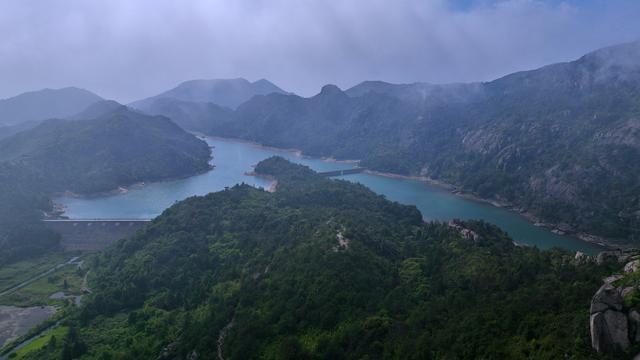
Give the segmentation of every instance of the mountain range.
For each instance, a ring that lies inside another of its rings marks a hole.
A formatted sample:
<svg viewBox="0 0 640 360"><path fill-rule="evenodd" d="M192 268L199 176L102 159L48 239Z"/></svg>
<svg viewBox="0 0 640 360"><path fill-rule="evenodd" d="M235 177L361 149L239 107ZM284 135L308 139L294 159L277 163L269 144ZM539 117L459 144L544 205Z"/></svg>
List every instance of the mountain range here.
<svg viewBox="0 0 640 360"><path fill-rule="evenodd" d="M54 191L71 191L85 193L111 190L120 186L142 181L151 181L193 174L208 169L209 149L206 143L187 133L165 117L144 115L120 105L114 109L116 103L108 102L88 109L84 114L91 117L80 120L53 119L44 121L37 126L0 141L0 162L8 162L20 165L48 175L47 183L41 185Z"/></svg>
<svg viewBox="0 0 640 360"><path fill-rule="evenodd" d="M64 118L78 113L90 105L103 100L101 97L89 91L73 87L58 89L47 89L24 93L17 96L2 100L0 100L0 125L8 126L54 118Z"/></svg>
<svg viewBox="0 0 640 360"><path fill-rule="evenodd" d="M25 359L341 359L531 359L629 358L639 352L640 260L635 253L618 250L592 257L559 249L544 250L519 245L497 227L480 221L425 222L417 208L393 202L357 183L326 178L305 167L274 156L255 165L255 175L274 180L274 193L241 183L216 193L191 197L171 206L136 234L83 259L86 292L79 307L69 303L55 327L62 338L46 335L35 339L19 357ZM276 90L265 81L225 80L187 82L159 96L138 102L135 109L112 101L96 101L56 119L36 118L12 124L28 126L0 140L0 265L55 249L59 237L41 225L42 213L51 209L50 197L61 190L89 194L132 183L192 175L209 168L210 148L185 130L252 140L272 146L301 149L311 155L361 159L360 164L374 170L438 179L485 198L502 201L571 232L598 234L637 245L640 205L640 41L598 50L576 60L509 75L489 82L462 84L392 84L371 80L344 91L334 85L325 85L317 95L306 98ZM596 343L611 345L603 355Z"/></svg>
<svg viewBox="0 0 640 360"><path fill-rule="evenodd" d="M306 154L361 160L361 165L379 171L433 178L453 184L463 190L482 197L509 204L567 232L593 234L628 243L640 238L640 53L640 41L597 50L576 60L512 74L493 81L481 83L438 85L419 83L400 85L377 82L366 82L344 91L333 85L324 86L320 93L310 98L280 93L257 95L232 110L201 106L196 109L182 102L180 123L186 128L214 135L246 139L277 147L302 149Z"/></svg>
<svg viewBox="0 0 640 360"><path fill-rule="evenodd" d="M344 91L333 85L326 85L317 95L307 98L288 93L266 80L251 82L241 79L191 80L158 95L132 103L131 107L149 114L167 116L184 129L213 135L246 139L272 146L299 149L310 155L361 160L361 165L379 171L431 178L450 183L462 190L493 201L507 204L541 222L545 222L565 232L605 237L612 241L634 243L640 236L640 41L596 50L576 60L512 74L489 82L449 84L392 84L379 81L366 81ZM34 126L45 117L87 118L90 114L75 115L88 106L115 106L98 103L99 97L83 90L70 88L23 94L0 103L0 123L14 125L0 129L3 138Z"/></svg>
<svg viewBox="0 0 640 360"><path fill-rule="evenodd" d="M212 116L217 119L227 118L236 107L257 95L265 95L273 93L286 94L286 92L267 80L263 79L253 82L241 78L230 79L192 80L181 83L176 87L157 95L131 103L131 107L152 115L163 115L169 117L178 124L188 130L206 133L211 132L210 124Z"/></svg>

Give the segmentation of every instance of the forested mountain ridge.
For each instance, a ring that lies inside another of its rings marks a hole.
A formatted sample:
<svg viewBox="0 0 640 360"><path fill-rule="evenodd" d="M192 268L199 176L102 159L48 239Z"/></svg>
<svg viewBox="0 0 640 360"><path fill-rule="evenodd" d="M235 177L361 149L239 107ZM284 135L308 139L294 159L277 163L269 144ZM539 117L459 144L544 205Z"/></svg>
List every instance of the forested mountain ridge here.
<svg viewBox="0 0 640 360"><path fill-rule="evenodd" d="M153 100L148 106L140 107L144 113L155 115L160 115L168 117L182 128L186 130L204 133L211 133L214 126L211 121L213 118L217 122L225 122L229 120L232 112L229 108L223 107L210 102L199 102L187 101L170 98L162 98Z"/></svg>
<svg viewBox="0 0 640 360"><path fill-rule="evenodd" d="M0 264L39 254L56 246L57 236L44 229L40 222L44 212L51 210L50 196L65 191L86 194L113 190L120 186L142 181L152 181L192 175L209 169L210 150L205 142L186 132L165 117L153 117L134 112L125 107L110 102L89 109L84 115L92 114L93 118L78 120L47 120L32 129L26 130L0 141Z"/></svg>
<svg viewBox="0 0 640 360"><path fill-rule="evenodd" d="M43 188L53 191L70 191L82 193L89 193L112 190L120 186L142 181L151 181L194 174L208 169L209 149L206 143L181 129L165 117L153 117L137 113L125 107L90 120L49 120L32 129L17 134L0 142L0 161L8 161L48 174L47 184L42 184Z"/></svg>
<svg viewBox="0 0 640 360"><path fill-rule="evenodd" d="M130 104L131 107L152 115L163 115L168 117L185 129L200 132L210 132L211 128L210 120L214 117L218 121L227 120L231 111L254 96L259 95L265 95L273 93L286 94L286 92L267 80L263 79L254 82L250 82L242 78L232 79L192 80L181 83L172 89L152 97L137 101Z"/></svg>
<svg viewBox="0 0 640 360"><path fill-rule="evenodd" d="M380 81L365 81L344 91L346 94L352 97L358 97L374 93L385 94L415 105L420 105L426 107L432 107L445 104L465 103L473 101L477 101L485 95L484 87L482 83L464 83L442 84L417 83L407 84L393 84Z"/></svg>
<svg viewBox="0 0 640 360"><path fill-rule="evenodd" d="M118 102L112 100L104 100L92 104L81 111L66 118L68 120L90 120L95 119L113 112L120 110L124 111L126 107Z"/></svg>
<svg viewBox="0 0 640 360"><path fill-rule="evenodd" d="M225 359L268 359L455 358L587 358L594 355L590 349L587 323L589 299L609 269L590 263L578 265L570 253L518 247L498 228L481 222L423 223L417 208L391 202L358 184L320 177L307 168L275 157L259 163L255 171L278 178L278 189L274 194L245 185L200 197L192 197L169 208L140 233L113 246L91 260L93 294L71 327L76 329L77 358L217 358L220 351ZM30 356L45 359L58 357L64 344L59 341Z"/></svg>
<svg viewBox="0 0 640 360"><path fill-rule="evenodd" d="M520 72L486 83L442 85L417 84L395 85L378 82L367 82L344 92L334 86L327 86L316 96L309 98L279 94L257 96L241 105L233 113L209 117L209 134L248 139L272 146L300 149L310 154L362 160L361 164L376 170L429 177L445 181L482 197L509 203L569 232L589 233L636 244L640 241L640 41L597 50L571 62L550 65L536 70Z"/></svg>
<svg viewBox="0 0 640 360"><path fill-rule="evenodd" d="M99 96L86 90L72 87L60 89L47 89L25 93L6 99L0 100L0 125L15 125L23 123L54 118L65 118L81 111L92 104L102 100Z"/></svg>
<svg viewBox="0 0 640 360"><path fill-rule="evenodd" d="M134 102L128 105L134 108L146 111L153 110L149 108L154 102L160 99L170 99L190 102L203 103L212 103L222 107L234 108L256 95L264 95L272 93L280 93L285 94L286 92L267 80L261 79L254 82L250 82L242 78L230 79L192 80L183 82L176 87L167 91L151 97Z"/></svg>

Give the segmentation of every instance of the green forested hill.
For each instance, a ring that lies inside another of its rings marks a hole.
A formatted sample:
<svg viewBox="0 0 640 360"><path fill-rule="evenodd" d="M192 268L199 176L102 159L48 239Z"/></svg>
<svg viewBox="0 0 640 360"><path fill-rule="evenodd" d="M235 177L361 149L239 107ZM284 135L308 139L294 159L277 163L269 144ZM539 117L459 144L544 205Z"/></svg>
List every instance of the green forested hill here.
<svg viewBox="0 0 640 360"><path fill-rule="evenodd" d="M190 175L208 169L210 151L206 143L187 133L166 118L145 116L122 107L95 118L79 120L48 120L32 129L26 130L0 141L0 264L39 254L57 245L57 236L45 230L39 221L45 211L51 210L50 196L54 193L65 191L88 193L113 190L119 186L141 181L150 181Z"/></svg>
<svg viewBox="0 0 640 360"><path fill-rule="evenodd" d="M113 190L119 186L141 181L150 181L189 175L208 169L209 151L206 143L187 133L166 118L146 116L123 107L98 118L87 120L49 120L34 128L17 134L0 142L0 161L12 162L47 175L47 181L40 186L51 191L70 191L84 193Z"/></svg>
<svg viewBox="0 0 640 360"><path fill-rule="evenodd" d="M56 248L59 242L58 236L40 224L42 212L51 210L51 203L46 192L40 189L40 185L44 180L40 174L25 168L5 163L0 163L0 266L25 258L38 255Z"/></svg>
<svg viewBox="0 0 640 360"><path fill-rule="evenodd" d="M201 103L209 103L228 108L234 108L257 95L264 95L272 93L286 93L286 92L266 79L262 79L252 82L242 78L237 78L233 79L201 79L185 81L174 88L154 96L134 102L128 105L133 108L145 111L151 113L158 113L156 106L162 102L156 102L159 100L167 99L196 104Z"/></svg>
<svg viewBox="0 0 640 360"><path fill-rule="evenodd" d="M267 80L263 79L254 82L250 82L245 79L240 78L236 79L193 80L184 82L172 89L152 97L134 102L129 105L148 114L167 116L186 130L210 133L212 129L212 119L216 119L216 122L225 121L229 119L230 114L233 109L257 95L264 95L273 93L286 94L286 92Z"/></svg>
<svg viewBox="0 0 640 360"><path fill-rule="evenodd" d="M31 122L54 118L63 118L79 112L91 105L102 100L98 95L86 90L72 87L60 89L46 89L24 93L7 99L0 99L0 125L16 125L27 122Z"/></svg>
<svg viewBox="0 0 640 360"><path fill-rule="evenodd" d="M147 105L142 107L147 114L160 115L168 117L182 128L186 130L204 133L211 133L214 126L210 120L215 117L216 122L226 122L230 117L232 110L228 108L217 105L211 102L199 102L179 100L174 98L159 98L149 101Z"/></svg>
<svg viewBox="0 0 640 360"><path fill-rule="evenodd" d="M506 201L571 231L592 233L636 244L640 241L640 41L598 50L575 61L547 66L536 70L517 73L486 83L439 85L420 84L396 85L379 82L366 82L344 92L334 86L327 86L316 96L309 98L279 94L258 96L243 104L229 116L210 115L210 134L243 138L274 146L300 149L310 154L362 160L362 165L376 170L431 177L449 182L483 197Z"/></svg>
<svg viewBox="0 0 640 360"><path fill-rule="evenodd" d="M192 197L169 208L140 234L116 244L92 260L93 293L79 316L70 323L74 336L52 344L31 355L36 359L58 358L64 351L68 356L89 359L119 358L130 359L218 358L219 344L224 359L372 359L387 358L420 359L591 358L588 334L588 302L607 270L591 264L576 266L570 253L516 247L508 236L495 227L482 222L424 223L416 208L390 202L360 185L318 177L310 169L273 157L258 164L256 171L278 178L278 191L270 193L243 185L202 197Z"/></svg>

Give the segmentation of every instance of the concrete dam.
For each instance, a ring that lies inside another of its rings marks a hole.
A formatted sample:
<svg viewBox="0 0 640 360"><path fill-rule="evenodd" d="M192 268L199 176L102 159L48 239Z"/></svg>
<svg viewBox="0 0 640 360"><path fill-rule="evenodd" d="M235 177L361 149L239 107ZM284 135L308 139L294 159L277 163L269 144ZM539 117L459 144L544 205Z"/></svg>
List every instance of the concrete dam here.
<svg viewBox="0 0 640 360"><path fill-rule="evenodd" d="M43 220L47 228L61 235L61 244L65 251L98 251L119 240L135 234L152 220L144 219L115 219L111 220L97 219L55 219L53 220Z"/></svg>

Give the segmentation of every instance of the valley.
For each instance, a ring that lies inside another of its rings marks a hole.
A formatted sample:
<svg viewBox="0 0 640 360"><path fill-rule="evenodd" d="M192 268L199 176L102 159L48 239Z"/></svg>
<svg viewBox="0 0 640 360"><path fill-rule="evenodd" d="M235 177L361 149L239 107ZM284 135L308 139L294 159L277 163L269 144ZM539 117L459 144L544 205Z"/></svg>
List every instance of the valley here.
<svg viewBox="0 0 640 360"><path fill-rule="evenodd" d="M142 186L133 186L123 193L100 197L58 197L53 200L65 208L64 216L77 219L149 219L157 216L174 203L195 195L204 195L210 192L219 191L239 183L265 188L269 187L269 181L263 178L247 175L255 164L271 156L277 155L310 167L316 171L327 171L353 168L354 164L350 162L338 162L303 156L297 152L263 147L250 143L217 138L205 138L214 153L211 162L214 170L188 178L155 183L147 183ZM448 221L452 219L481 219L496 224L506 231L519 243L544 249L556 247L593 254L603 249L602 247L569 237L555 234L546 229L535 226L523 217L511 211L462 197L452 193L446 189L417 180L388 177L372 174L363 173L344 176L340 178L362 184L393 201L417 206L426 221Z"/></svg>
<svg viewBox="0 0 640 360"><path fill-rule="evenodd" d="M452 184L464 191L493 201L510 204L565 232L591 234L620 246L635 246L640 240L640 161L640 128L638 124L640 84L640 42L636 41L595 50L574 60L510 74L494 80L480 83L446 84L413 83L402 84L368 81L344 90L332 84L324 85L318 94L308 97L279 93L255 96L235 109L222 112L204 109L202 102L181 100L180 105L156 107L145 111L175 117L182 127L211 135L244 139L275 147L300 149L309 155L342 159L362 159L361 165L373 170L411 176L421 176Z"/></svg>
<svg viewBox="0 0 640 360"><path fill-rule="evenodd" d="M296 94L263 78L179 78L171 67L146 84L113 76L108 83L132 89L125 105L77 87L29 91L0 101L0 358L25 360L380 359L622 359L640 355L640 40L553 58L564 61L477 81L438 84L423 82L393 83L362 78L343 88L323 81L317 93ZM235 68L216 68L217 62L206 62L217 71L235 76ZM340 76L324 80L350 84ZM314 74L325 68L313 63Z"/></svg>

